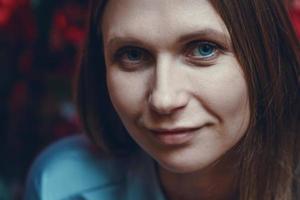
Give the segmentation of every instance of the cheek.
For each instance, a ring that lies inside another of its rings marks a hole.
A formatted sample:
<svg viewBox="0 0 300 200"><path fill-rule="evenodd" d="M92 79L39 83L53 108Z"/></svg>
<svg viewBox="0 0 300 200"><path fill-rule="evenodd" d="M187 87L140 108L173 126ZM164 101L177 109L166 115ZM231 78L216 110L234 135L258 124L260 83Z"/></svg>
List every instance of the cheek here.
<svg viewBox="0 0 300 200"><path fill-rule="evenodd" d="M228 75L224 74L221 81L216 83L214 86L215 88L216 89L212 90L215 94L214 94L216 97L216 101L211 102L215 104L215 108L219 110L221 115L225 115L230 118L231 117L244 113L248 108L248 95L246 83L241 73L235 72L237 73L231 72L233 73L228 73Z"/></svg>
<svg viewBox="0 0 300 200"><path fill-rule="evenodd" d="M134 74L131 72L127 72L121 71L117 69L108 67L107 72L107 81L108 91L112 102L115 108L119 114L121 118L127 117L126 118L130 117L134 115L139 115L144 107L144 99L146 98L147 90L147 77L143 74Z"/></svg>
<svg viewBox="0 0 300 200"><path fill-rule="evenodd" d="M201 94L198 98L203 98L202 100L205 107L212 113L217 117L221 124L220 128L223 129L222 132L226 132L233 135L240 134L244 133L248 125L250 116L249 105L249 100L246 81L245 80L242 72L237 62L227 62L220 64L220 66L215 68L210 71L210 75L205 75L210 78L205 79L203 83L198 83L198 88L202 87L201 88Z"/></svg>
<svg viewBox="0 0 300 200"><path fill-rule="evenodd" d="M242 74L239 70L235 70L237 71L232 72L228 79L224 80L224 84L219 87L220 90L219 93L220 94L219 99L221 99L220 104L215 106L220 110L219 114L225 129L233 135L242 136L246 130L249 123L250 114L249 107L249 100L246 82Z"/></svg>

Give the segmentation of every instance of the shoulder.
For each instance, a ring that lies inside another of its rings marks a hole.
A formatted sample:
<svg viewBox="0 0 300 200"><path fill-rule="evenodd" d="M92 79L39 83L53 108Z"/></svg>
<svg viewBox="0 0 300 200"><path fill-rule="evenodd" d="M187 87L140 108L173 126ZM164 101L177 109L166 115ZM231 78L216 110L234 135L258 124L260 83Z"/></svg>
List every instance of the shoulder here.
<svg viewBox="0 0 300 200"><path fill-rule="evenodd" d="M27 182L26 196L25 199L49 199L53 200L58 199L63 199L77 195L94 188L98 188L120 184L125 179L126 173L126 163L127 158L121 158L115 159L102 157L93 150L92 146L86 137L82 135L77 135L62 140L48 147L35 161L30 171Z"/></svg>

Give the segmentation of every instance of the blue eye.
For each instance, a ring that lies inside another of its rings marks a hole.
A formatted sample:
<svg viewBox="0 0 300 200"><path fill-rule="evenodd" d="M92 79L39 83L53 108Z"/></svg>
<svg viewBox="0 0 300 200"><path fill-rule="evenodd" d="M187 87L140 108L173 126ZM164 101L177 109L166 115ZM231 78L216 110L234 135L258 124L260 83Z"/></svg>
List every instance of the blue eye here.
<svg viewBox="0 0 300 200"><path fill-rule="evenodd" d="M133 46L125 46L117 51L114 55L114 58L113 58L119 65L121 67L127 70L141 69L142 68L148 66L148 64L152 62L152 57L150 53L148 53L148 51L142 48Z"/></svg>
<svg viewBox="0 0 300 200"><path fill-rule="evenodd" d="M143 59L143 52L141 50L134 48L130 48L132 49L129 49L126 51L124 56L127 56L124 58L129 60L128 61L136 62L137 61L141 61L139 60Z"/></svg>
<svg viewBox="0 0 300 200"><path fill-rule="evenodd" d="M205 58L209 58L215 55L217 49L216 45L210 43L204 42L197 44L196 48L193 49L192 54L193 57Z"/></svg>
<svg viewBox="0 0 300 200"><path fill-rule="evenodd" d="M147 55L147 54L143 49L136 47L125 47L121 49L116 53L116 56L115 56L118 61L125 63L137 63L142 62L146 59Z"/></svg>
<svg viewBox="0 0 300 200"><path fill-rule="evenodd" d="M226 50L223 46L214 42L197 40L191 42L186 45L186 49L184 49L184 59L189 63L195 66L211 66L215 64L218 60L219 56L221 56Z"/></svg>

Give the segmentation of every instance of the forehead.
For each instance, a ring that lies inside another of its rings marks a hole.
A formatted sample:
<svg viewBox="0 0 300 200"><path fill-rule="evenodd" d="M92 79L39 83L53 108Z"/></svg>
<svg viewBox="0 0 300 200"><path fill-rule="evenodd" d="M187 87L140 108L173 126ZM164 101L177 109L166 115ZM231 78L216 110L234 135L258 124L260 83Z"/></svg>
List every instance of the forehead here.
<svg viewBox="0 0 300 200"><path fill-rule="evenodd" d="M139 38L145 40L160 42L166 42L166 37L170 40L192 32L197 32L206 29L212 29L222 33L229 37L229 34L222 20L209 2L208 0L130 0L109 0L103 15L101 28L106 41L114 37L121 37Z"/></svg>

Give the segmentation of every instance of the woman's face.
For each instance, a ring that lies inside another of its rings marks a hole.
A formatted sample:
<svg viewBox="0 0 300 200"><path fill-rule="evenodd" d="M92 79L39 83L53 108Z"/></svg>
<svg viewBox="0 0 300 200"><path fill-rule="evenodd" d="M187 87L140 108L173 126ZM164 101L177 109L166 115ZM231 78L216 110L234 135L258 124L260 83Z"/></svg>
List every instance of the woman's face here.
<svg viewBox="0 0 300 200"><path fill-rule="evenodd" d="M203 169L211 165L235 145L245 133L249 122L249 109L247 87L241 68L233 52L230 36L222 20L207 0L121 0L109 0L103 18L102 25L105 59L107 71L107 83L111 100L121 119L132 138L164 168L178 173L191 172Z"/></svg>

